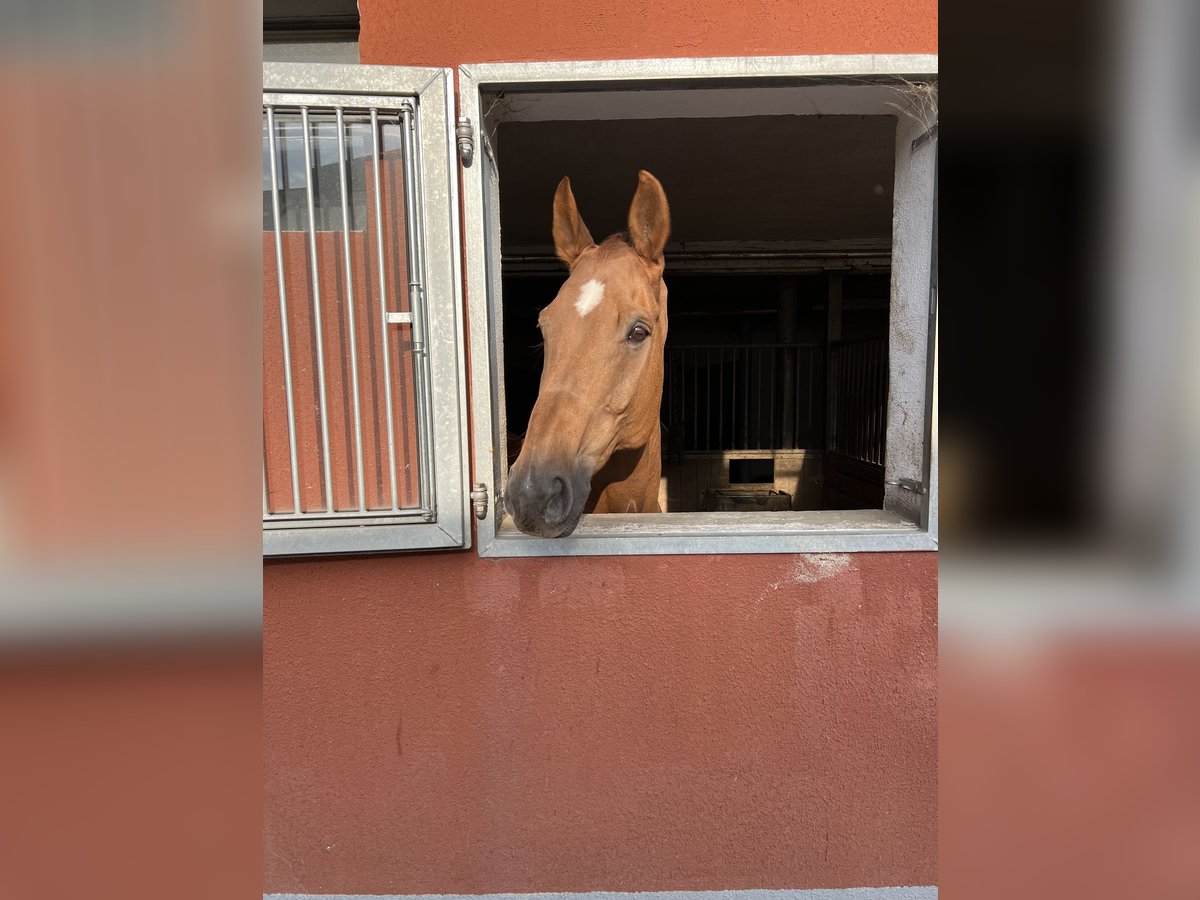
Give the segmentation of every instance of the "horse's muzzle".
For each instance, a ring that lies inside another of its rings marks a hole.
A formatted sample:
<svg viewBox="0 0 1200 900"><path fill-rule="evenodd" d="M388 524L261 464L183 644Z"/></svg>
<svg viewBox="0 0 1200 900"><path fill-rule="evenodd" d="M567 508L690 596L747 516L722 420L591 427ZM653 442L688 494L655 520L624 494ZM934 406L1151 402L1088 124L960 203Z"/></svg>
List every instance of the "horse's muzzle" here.
<svg viewBox="0 0 1200 900"><path fill-rule="evenodd" d="M590 474L576 469L570 470L565 467L549 466L531 467L519 460L510 473L505 501L506 507L518 528L526 534L543 537L563 537L569 535L577 525L590 491Z"/></svg>

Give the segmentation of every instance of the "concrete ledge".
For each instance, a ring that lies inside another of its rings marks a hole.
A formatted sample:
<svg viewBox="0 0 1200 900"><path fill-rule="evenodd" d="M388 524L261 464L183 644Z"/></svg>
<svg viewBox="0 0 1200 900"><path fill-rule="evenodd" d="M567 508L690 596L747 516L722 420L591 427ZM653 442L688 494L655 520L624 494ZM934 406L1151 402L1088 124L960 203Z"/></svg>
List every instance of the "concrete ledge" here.
<svg viewBox="0 0 1200 900"><path fill-rule="evenodd" d="M341 894L264 894L264 900L361 900L450 900L936 900L938 892L937 886L893 886L889 887L863 887L816 889L775 890L681 891L647 892L568 892L517 894L513 893L466 895L363 895Z"/></svg>

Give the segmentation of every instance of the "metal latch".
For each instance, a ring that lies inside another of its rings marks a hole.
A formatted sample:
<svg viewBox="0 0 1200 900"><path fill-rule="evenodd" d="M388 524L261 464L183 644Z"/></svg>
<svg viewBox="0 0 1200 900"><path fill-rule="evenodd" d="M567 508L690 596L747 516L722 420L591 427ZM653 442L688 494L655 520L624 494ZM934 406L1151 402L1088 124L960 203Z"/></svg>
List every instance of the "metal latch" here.
<svg viewBox="0 0 1200 900"><path fill-rule="evenodd" d="M471 501L476 518L482 520L487 516L489 501L489 495L487 485L482 483L476 483L470 494Z"/></svg>
<svg viewBox="0 0 1200 900"><path fill-rule="evenodd" d="M897 480L886 480L885 484L899 487L900 489L919 494L925 494L925 488L922 482L918 480L909 478L901 478Z"/></svg>
<svg viewBox="0 0 1200 900"><path fill-rule="evenodd" d="M474 131L472 123L469 117L459 117L457 121L456 132L458 151L464 167L468 167L472 164L475 146Z"/></svg>

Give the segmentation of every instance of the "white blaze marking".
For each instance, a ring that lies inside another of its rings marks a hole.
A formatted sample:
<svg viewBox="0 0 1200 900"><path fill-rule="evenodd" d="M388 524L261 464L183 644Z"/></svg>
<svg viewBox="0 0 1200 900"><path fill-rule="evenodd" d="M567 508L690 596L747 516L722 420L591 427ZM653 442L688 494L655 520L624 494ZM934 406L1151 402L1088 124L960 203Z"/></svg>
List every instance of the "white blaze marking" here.
<svg viewBox="0 0 1200 900"><path fill-rule="evenodd" d="M592 278L584 284L580 290L579 297L575 303L575 307L581 317L585 317L600 303L603 298L605 287L604 283Z"/></svg>

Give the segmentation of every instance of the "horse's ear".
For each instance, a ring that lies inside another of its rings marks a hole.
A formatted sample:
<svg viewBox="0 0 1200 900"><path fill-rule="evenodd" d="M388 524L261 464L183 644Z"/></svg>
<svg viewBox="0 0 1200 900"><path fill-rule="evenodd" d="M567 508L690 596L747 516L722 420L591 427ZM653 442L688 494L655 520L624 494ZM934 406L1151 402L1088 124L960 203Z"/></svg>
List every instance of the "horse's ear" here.
<svg viewBox="0 0 1200 900"><path fill-rule="evenodd" d="M563 177L556 190L553 211L553 237L557 256L569 267L573 267L576 261L583 252L595 246L591 236L578 211L568 177Z"/></svg>
<svg viewBox="0 0 1200 900"><path fill-rule="evenodd" d="M670 217L666 194L660 182L649 172L642 169L639 173L639 183L629 211L628 230L631 243L640 256L653 263L662 264L664 248L670 232Z"/></svg>

